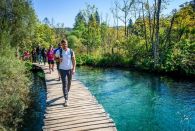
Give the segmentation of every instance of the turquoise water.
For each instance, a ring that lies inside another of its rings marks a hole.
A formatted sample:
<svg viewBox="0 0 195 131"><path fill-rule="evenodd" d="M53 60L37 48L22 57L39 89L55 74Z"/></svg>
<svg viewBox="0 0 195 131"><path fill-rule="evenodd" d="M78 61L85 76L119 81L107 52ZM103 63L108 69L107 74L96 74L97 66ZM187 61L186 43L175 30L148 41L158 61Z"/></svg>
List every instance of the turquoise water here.
<svg viewBox="0 0 195 131"><path fill-rule="evenodd" d="M26 131L42 131L43 121L46 105L46 87L44 77L39 77L42 76L43 76L43 72L32 72L32 86L30 92L31 105L26 111L26 113L24 119L24 123L23 123L21 128L17 130Z"/></svg>
<svg viewBox="0 0 195 131"><path fill-rule="evenodd" d="M115 69L97 69L86 67L77 68L76 78L83 82L85 85L102 105L109 114L114 121L119 131L183 131L195 131L195 82L185 81L178 81L168 78L130 71Z"/></svg>

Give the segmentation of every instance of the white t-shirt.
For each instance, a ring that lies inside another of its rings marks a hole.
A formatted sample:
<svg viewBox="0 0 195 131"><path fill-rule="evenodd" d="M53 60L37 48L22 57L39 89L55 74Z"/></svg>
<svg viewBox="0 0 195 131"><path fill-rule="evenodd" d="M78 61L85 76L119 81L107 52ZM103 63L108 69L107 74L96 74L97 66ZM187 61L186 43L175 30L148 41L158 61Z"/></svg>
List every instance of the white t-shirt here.
<svg viewBox="0 0 195 131"><path fill-rule="evenodd" d="M66 51L62 49L62 62L60 62L59 69L65 70L69 70L73 68L72 60L71 56L71 52L69 48L68 47L67 51ZM60 57L60 50L61 49L57 50L55 55L57 56L55 57Z"/></svg>

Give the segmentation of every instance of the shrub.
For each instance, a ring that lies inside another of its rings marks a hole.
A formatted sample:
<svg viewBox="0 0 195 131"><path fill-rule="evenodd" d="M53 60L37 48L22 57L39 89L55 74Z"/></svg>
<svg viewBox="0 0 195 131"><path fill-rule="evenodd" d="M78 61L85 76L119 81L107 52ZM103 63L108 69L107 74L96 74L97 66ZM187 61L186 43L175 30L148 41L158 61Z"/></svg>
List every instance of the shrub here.
<svg viewBox="0 0 195 131"><path fill-rule="evenodd" d="M163 70L168 71L166 72L173 71L177 72L176 71L180 73L185 73L187 75L194 75L195 73L194 65L195 67L194 58L194 47L195 43L187 40L183 40L175 44L173 48L169 49L166 55L166 60L163 66Z"/></svg>
<svg viewBox="0 0 195 131"><path fill-rule="evenodd" d="M0 80L0 128L8 130L16 130L18 123L20 123L24 114L24 110L27 108L29 101L28 97L30 84L31 84L26 74L28 72L26 68L25 63L17 59L14 55L14 51L9 49L10 48L4 48L4 50L1 50L0 53L1 57L0 58L0 73L1 71Z"/></svg>
<svg viewBox="0 0 195 131"><path fill-rule="evenodd" d="M120 66L124 67L126 62L125 61L123 56L119 54L105 54L100 60L98 63L99 66L110 67L115 67Z"/></svg>

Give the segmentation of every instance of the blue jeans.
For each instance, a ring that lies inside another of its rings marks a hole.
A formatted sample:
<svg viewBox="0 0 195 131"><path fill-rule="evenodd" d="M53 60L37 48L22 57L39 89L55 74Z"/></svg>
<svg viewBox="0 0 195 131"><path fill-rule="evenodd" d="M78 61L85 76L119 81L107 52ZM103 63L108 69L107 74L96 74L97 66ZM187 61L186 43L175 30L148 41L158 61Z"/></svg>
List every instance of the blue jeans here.
<svg viewBox="0 0 195 131"><path fill-rule="evenodd" d="M38 54L38 62L39 64L42 63L42 55L40 54Z"/></svg>
<svg viewBox="0 0 195 131"><path fill-rule="evenodd" d="M70 90L71 83L72 77L72 70L64 70L60 69L60 73L62 82L62 88L65 100L68 100L68 93Z"/></svg>

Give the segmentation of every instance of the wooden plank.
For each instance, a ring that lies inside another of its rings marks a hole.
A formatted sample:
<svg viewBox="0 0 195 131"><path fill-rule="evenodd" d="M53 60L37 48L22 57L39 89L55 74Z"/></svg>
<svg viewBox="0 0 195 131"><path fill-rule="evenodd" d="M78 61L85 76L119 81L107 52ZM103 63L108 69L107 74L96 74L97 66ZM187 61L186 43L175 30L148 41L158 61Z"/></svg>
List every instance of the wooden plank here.
<svg viewBox="0 0 195 131"><path fill-rule="evenodd" d="M46 119L49 118L53 118L54 117L55 118L60 117L64 116L62 117L67 116L75 116L76 115L77 116L81 114L89 114L100 113L104 113L105 111L103 109L99 110L101 109L97 109L95 110L88 110L84 112L85 111L75 111L77 110L70 112L64 112L57 114L46 114L44 115Z"/></svg>
<svg viewBox="0 0 195 131"><path fill-rule="evenodd" d="M104 117L98 117L96 118L84 119L80 119L72 121L63 121L59 123L45 125L46 128L53 128L62 126L66 126L68 128L76 127L85 125L89 125L90 122L90 124L93 123L98 124L97 121L101 122L100 121L104 123L109 123L111 122L108 118Z"/></svg>
<svg viewBox="0 0 195 131"><path fill-rule="evenodd" d="M50 127L46 128L48 127L43 127L43 129L56 130L85 130L96 129L104 127L104 128L107 127L112 127L115 125L112 123L108 121L110 120L103 120L99 121L89 122L76 124L74 125L75 124L71 125L64 125L64 123L62 123L62 124L55 127Z"/></svg>
<svg viewBox="0 0 195 131"><path fill-rule="evenodd" d="M66 122L79 120L86 119L91 119L101 117L107 117L106 114L107 113L103 113L101 114L96 114L90 115L86 116L88 115L81 116L78 118L79 117L74 117L67 119L59 119L51 121L49 121L45 120L44 122L47 127L47 124L51 124L50 125L54 124L55 125L57 123Z"/></svg>
<svg viewBox="0 0 195 131"><path fill-rule="evenodd" d="M63 106L64 100L62 89L61 81L58 81L58 75L56 70L50 74L46 73L48 72L48 67L46 66L36 64L44 70L45 74L46 83L47 91L47 98L46 102L47 102L46 110L44 116L44 126L41 128L45 131L57 131L59 130L74 131L92 130L97 131L115 131L117 130L113 121L105 111L103 107L99 104L95 98L85 86L80 81L76 80L77 79L72 80L72 84L71 89L69 93L69 105L70 106L66 107Z"/></svg>
<svg viewBox="0 0 195 131"><path fill-rule="evenodd" d="M46 115L51 113L55 115L55 114L64 113L62 112L67 113L76 112L74 110L70 109L65 110L55 109L57 110L50 111L46 111L46 112L45 116ZM82 112L80 111L85 112L91 110L97 110L102 108L100 107L93 107L91 108L81 108L77 111L80 112ZM78 109L78 108L77 107L77 109Z"/></svg>

